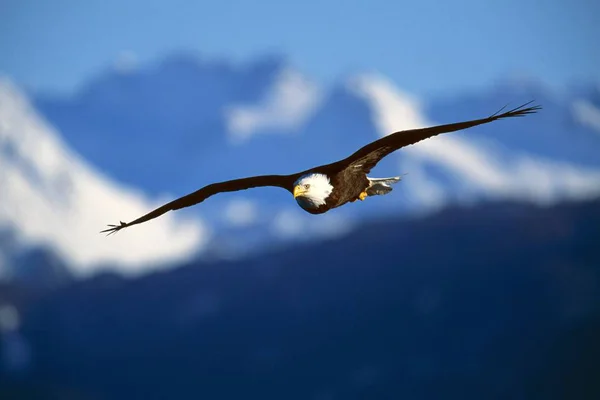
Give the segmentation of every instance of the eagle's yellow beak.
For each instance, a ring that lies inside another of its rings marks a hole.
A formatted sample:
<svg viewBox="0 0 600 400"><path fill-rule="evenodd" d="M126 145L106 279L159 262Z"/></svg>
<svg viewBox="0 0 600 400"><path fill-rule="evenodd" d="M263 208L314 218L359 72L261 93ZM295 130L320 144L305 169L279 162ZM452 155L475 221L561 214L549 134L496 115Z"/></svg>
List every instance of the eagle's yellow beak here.
<svg viewBox="0 0 600 400"><path fill-rule="evenodd" d="M308 191L302 186L304 185L296 185L294 188L293 194L294 198L298 198L296 197L301 196Z"/></svg>

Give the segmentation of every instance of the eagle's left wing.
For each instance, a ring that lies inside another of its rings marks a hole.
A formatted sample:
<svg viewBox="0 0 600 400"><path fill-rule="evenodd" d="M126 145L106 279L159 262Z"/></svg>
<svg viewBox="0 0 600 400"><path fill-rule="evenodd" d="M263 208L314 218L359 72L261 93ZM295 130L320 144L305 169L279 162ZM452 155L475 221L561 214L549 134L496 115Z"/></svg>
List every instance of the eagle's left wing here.
<svg viewBox="0 0 600 400"><path fill-rule="evenodd" d="M215 183L206 186L196 191L172 201L128 223L120 222L120 225L107 225L110 227L100 232L109 235L127 227L145 222L160 216L165 213L172 210L176 210L197 204L218 193L236 191L248 189L256 187L264 187L268 186L281 187L291 192L294 180L298 177L294 175L263 175Z"/></svg>
<svg viewBox="0 0 600 400"><path fill-rule="evenodd" d="M486 118L424 128L396 132L373 142L363 147L348 157L334 164L345 168L352 165L359 166L367 173L383 158L389 154L403 147L414 144L425 139L441 134L464 129L491 122L500 119L512 117L518 117L533 113L542 108L538 106L525 107L532 103L530 102L506 112L499 114L502 109L496 113Z"/></svg>

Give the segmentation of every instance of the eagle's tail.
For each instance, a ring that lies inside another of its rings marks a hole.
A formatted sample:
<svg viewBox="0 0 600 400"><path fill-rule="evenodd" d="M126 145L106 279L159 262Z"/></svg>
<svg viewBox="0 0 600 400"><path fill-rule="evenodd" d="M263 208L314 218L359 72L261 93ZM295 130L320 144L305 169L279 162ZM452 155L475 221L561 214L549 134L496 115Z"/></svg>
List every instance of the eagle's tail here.
<svg viewBox="0 0 600 400"><path fill-rule="evenodd" d="M368 196L380 195L384 195L392 191L391 184L394 184L401 180L401 177L397 177L379 178L368 178L369 182L370 182L369 187L365 190Z"/></svg>

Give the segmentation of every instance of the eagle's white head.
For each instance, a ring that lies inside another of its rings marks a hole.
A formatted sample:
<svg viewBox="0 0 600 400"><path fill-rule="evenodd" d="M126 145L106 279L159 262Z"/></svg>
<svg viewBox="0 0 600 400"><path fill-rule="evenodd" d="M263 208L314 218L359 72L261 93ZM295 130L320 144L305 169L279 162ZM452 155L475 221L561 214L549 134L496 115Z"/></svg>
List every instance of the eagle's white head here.
<svg viewBox="0 0 600 400"><path fill-rule="evenodd" d="M313 210L324 204L325 204L327 197L332 193L333 189L329 179L326 175L317 173L312 173L300 177L294 184L293 195L300 207L306 210Z"/></svg>

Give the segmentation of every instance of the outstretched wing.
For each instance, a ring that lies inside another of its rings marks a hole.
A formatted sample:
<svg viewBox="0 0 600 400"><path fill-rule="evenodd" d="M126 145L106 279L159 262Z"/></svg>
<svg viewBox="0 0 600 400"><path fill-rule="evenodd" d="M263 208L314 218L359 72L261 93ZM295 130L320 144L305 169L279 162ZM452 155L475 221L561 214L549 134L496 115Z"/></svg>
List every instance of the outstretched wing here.
<svg viewBox="0 0 600 400"><path fill-rule="evenodd" d="M506 112L499 114L506 106L494 114L486 118L443 125L419 129L408 130L396 132L373 142L363 147L345 159L339 161L339 165L346 167L353 165L359 166L367 173L383 158L389 154L403 147L411 145L423 140L440 134L464 129L491 122L500 119L512 117L519 117L534 113L540 109L540 106L525 107L532 103L529 102Z"/></svg>
<svg viewBox="0 0 600 400"><path fill-rule="evenodd" d="M172 210L176 210L197 204L218 193L236 191L248 189L256 187L265 187L269 186L280 187L291 191L293 183L295 179L295 175L264 175L210 184L194 192L172 201L128 223L120 222L120 225L107 225L110 227L100 232L109 235L127 227L145 222L160 216L165 213Z"/></svg>

